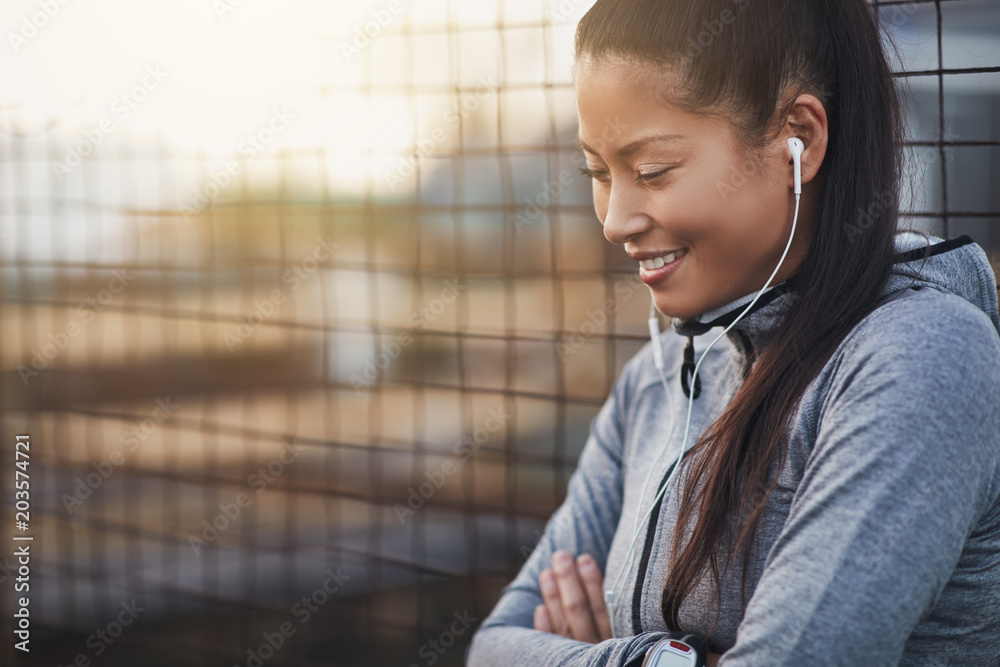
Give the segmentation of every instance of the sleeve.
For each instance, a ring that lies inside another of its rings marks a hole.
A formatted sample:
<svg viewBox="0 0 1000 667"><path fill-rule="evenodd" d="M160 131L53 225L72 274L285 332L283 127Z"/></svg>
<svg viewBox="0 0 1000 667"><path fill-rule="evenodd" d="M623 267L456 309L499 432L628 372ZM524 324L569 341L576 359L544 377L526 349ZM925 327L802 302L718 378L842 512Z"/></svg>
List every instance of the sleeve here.
<svg viewBox="0 0 1000 667"><path fill-rule="evenodd" d="M580 665L627 665L633 661L639 664L646 650L662 637L664 633L646 633L632 637L611 639L595 645L535 630L533 626L534 608L543 602L538 583L539 573L549 565L554 550L565 549L576 555L589 552L596 559L602 571L606 571L607 555L621 515L623 490L622 464L625 416L630 395L629 374L636 369L641 351L627 365L598 414L591 423L589 435L581 454L577 468L570 479L566 499L549 520L538 543L514 580L505 587L496 606L475 633L466 656L468 667Z"/></svg>
<svg viewBox="0 0 1000 667"><path fill-rule="evenodd" d="M718 667L826 665L897 665L912 630L932 611L961 556L965 542L981 517L996 500L1000 443L1000 338L984 313L950 299L929 308L905 306L904 317L873 317L853 333L820 408L816 439L784 528L771 548L762 576L750 600L734 644L722 657Z"/></svg>

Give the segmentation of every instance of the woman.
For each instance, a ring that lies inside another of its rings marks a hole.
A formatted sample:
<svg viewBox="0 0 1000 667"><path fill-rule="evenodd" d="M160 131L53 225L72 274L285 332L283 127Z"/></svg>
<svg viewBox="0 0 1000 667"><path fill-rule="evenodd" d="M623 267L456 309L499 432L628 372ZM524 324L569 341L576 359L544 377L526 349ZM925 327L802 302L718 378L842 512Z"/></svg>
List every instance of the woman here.
<svg viewBox="0 0 1000 667"><path fill-rule="evenodd" d="M636 260L656 308L675 324L630 360L594 422L564 503L552 517L538 546L476 634L468 653L468 665L641 665L648 652L676 632L703 643L710 663L725 667L792 665L1000 665L1000 329L995 278L983 250L966 237L946 242L896 230L903 132L900 106L873 11L865 0L598 0L578 26L576 87L582 143L605 236Z"/></svg>

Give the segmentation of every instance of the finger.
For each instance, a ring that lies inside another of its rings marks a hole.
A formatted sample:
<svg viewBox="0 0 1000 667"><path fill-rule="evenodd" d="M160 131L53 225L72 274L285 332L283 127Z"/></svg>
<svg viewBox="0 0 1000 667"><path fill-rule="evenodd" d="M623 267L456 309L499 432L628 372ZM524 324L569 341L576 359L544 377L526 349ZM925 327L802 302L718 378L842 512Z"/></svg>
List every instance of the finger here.
<svg viewBox="0 0 1000 667"><path fill-rule="evenodd" d="M562 603L562 612L564 616L572 637L580 641L595 643L600 640L595 626L588 599L581 583L573 557L566 550L558 550L553 555L553 567L558 585L559 597Z"/></svg>
<svg viewBox="0 0 1000 667"><path fill-rule="evenodd" d="M588 554L584 554L577 558L578 572L585 591L599 636L601 640L613 638L608 611L605 602L603 587L603 577L596 561Z"/></svg>
<svg viewBox="0 0 1000 667"><path fill-rule="evenodd" d="M534 629L539 631L551 633L553 632L551 622L548 615L545 604L541 604L536 607L534 613Z"/></svg>
<svg viewBox="0 0 1000 667"><path fill-rule="evenodd" d="M551 569L547 568L540 573L539 579L542 595L550 622L551 632L568 638L572 638L562 611L562 604L559 595L559 591L555 575Z"/></svg>

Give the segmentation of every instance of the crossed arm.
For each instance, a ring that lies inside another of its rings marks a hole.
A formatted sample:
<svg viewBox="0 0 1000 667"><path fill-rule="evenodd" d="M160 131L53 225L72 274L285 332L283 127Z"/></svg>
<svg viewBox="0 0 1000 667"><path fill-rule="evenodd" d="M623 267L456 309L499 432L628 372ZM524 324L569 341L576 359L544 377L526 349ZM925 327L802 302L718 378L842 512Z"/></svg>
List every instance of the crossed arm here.
<svg viewBox="0 0 1000 667"><path fill-rule="evenodd" d="M582 554L575 561L567 550L557 550L553 554L550 568L543 569L539 576L539 586L544 602L534 609L534 629L589 643L597 643L613 637L610 621L603 594L603 576L596 561L588 554ZM707 667L716 667L720 654L708 653Z"/></svg>
<svg viewBox="0 0 1000 667"><path fill-rule="evenodd" d="M736 643L721 656L709 655L709 665L898 664L914 628L938 603L979 520L996 501L1000 460L1000 346L991 322L955 298L933 309L915 300L878 313L864 325L880 334L849 338L828 384L810 454L783 530L771 544L769 559L741 620ZM625 422L641 423L632 376L625 373L596 419L564 502L547 526L546 535L478 633L470 652L470 664L624 664L635 661L657 638L657 632L613 640L602 593L603 565L621 512ZM988 664L1000 626L996 618L962 607L963 594L988 602L997 599L981 570L964 575L978 587L951 595L946 612L965 623L962 650ZM953 342L960 333L961 355Z"/></svg>

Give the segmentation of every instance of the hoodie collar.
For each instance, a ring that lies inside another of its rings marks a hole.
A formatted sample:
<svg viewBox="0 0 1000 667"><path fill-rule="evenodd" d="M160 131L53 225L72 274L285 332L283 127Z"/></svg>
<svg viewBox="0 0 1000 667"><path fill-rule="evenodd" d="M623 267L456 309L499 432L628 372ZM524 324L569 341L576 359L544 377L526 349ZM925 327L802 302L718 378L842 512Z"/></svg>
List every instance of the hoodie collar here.
<svg viewBox="0 0 1000 667"><path fill-rule="evenodd" d="M967 234L948 241L912 232L903 232L896 235L896 263L883 294L883 300L900 291L912 287L919 289L926 287L963 297L988 315L1000 335L996 278L984 251ZM797 275L779 284L769 287L760 297L749 312L726 335L744 357L743 370L744 378L749 371L756 356L771 340L795 302ZM688 338L680 380L686 396L690 394L689 381L694 369L695 357L693 339L717 327L728 327L757 296L756 291L692 318L673 320L675 332ZM700 394L700 376L696 379L695 398Z"/></svg>

